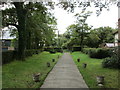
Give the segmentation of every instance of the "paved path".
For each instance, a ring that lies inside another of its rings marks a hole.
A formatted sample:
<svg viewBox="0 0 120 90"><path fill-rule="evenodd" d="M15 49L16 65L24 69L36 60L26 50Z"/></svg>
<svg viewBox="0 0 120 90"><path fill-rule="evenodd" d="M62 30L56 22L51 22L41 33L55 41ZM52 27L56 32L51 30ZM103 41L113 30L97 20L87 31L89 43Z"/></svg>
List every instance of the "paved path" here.
<svg viewBox="0 0 120 90"><path fill-rule="evenodd" d="M72 58L69 53L64 53L64 54L59 60L53 69L49 74L45 80L44 84L40 87L42 88L88 88L79 71L77 68L77 67L72 59Z"/></svg>

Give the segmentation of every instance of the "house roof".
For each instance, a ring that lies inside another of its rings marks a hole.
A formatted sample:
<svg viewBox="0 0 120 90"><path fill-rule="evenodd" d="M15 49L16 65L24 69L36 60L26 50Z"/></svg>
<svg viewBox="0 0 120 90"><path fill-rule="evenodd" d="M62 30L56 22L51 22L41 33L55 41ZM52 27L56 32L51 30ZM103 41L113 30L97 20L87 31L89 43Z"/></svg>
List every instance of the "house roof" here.
<svg viewBox="0 0 120 90"><path fill-rule="evenodd" d="M106 43L105 42L106 46L110 47L114 47L114 43Z"/></svg>
<svg viewBox="0 0 120 90"><path fill-rule="evenodd" d="M113 32L113 36L114 35L118 33L118 29L117 31Z"/></svg>
<svg viewBox="0 0 120 90"><path fill-rule="evenodd" d="M12 40L10 39L1 39L4 40Z"/></svg>

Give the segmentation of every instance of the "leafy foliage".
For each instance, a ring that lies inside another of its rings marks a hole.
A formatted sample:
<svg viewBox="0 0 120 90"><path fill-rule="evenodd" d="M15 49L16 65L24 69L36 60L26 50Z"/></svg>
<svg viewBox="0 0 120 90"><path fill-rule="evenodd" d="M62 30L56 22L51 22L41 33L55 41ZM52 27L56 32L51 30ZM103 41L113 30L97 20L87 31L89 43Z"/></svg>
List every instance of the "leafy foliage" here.
<svg viewBox="0 0 120 90"><path fill-rule="evenodd" d="M81 50L84 44L85 37L86 37L88 33L91 28L92 27L88 26L88 24L86 22L87 17L90 16L91 12L80 12L82 13L78 13L75 15L76 19L76 24L74 24L70 25L67 29L67 32L63 35L65 35L66 39L70 39L66 42L67 46L69 46L69 48L70 48L75 45L82 47L81 48Z"/></svg>
<svg viewBox="0 0 120 90"><path fill-rule="evenodd" d="M36 2L14 2L10 4L13 6L13 7L6 9L2 11L3 13L3 25L4 27L12 25L13 26L15 26L14 30L11 31L11 36L15 36L17 35L16 39L14 41L18 42L18 47L19 59L22 59L23 61L25 54L25 49L34 49L43 48L43 46L48 46L52 44L53 39L55 36L54 32L56 23L56 21L55 17L53 17L51 13L47 11L47 7L46 9L45 5L50 5L51 8L52 6L52 4L48 3ZM18 30L15 30L16 29Z"/></svg>
<svg viewBox="0 0 120 90"><path fill-rule="evenodd" d="M96 15L99 16L103 10L104 9L105 9L109 10L109 6L113 4L116 4L118 7L117 3L118 4L117 0L111 1L99 1L95 0L87 1L80 1L76 0L74 1L60 2L56 5L59 5L59 7L63 8L63 9L68 11L69 12L74 12L75 8L78 7L82 8L82 11L84 11L89 7L91 7L91 5L95 5L94 6L96 9Z"/></svg>
<svg viewBox="0 0 120 90"><path fill-rule="evenodd" d="M96 58L100 59L108 57L111 57L113 53L113 49L109 49L97 48L84 48L83 51L84 53L89 54L90 57L92 58Z"/></svg>
<svg viewBox="0 0 120 90"><path fill-rule="evenodd" d="M4 51L6 52L2 52L2 64L10 63L11 62L15 60L18 60L18 56L17 51ZM36 49L38 50L34 49L32 50L25 50L25 58L33 55L33 54L37 54L43 51L42 49Z"/></svg>
<svg viewBox="0 0 120 90"><path fill-rule="evenodd" d="M102 66L105 68L115 68L120 69L119 65L120 67L120 60L119 60L117 55L116 54L111 57L105 58L102 63Z"/></svg>

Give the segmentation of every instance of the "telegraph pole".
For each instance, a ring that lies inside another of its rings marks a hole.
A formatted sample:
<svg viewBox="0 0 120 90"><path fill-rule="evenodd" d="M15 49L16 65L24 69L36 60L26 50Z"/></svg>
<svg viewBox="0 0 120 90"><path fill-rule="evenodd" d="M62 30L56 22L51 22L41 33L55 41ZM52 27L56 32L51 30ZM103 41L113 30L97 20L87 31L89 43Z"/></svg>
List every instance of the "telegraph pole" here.
<svg viewBox="0 0 120 90"><path fill-rule="evenodd" d="M118 55L120 61L120 0L119 0L118 5Z"/></svg>
<svg viewBox="0 0 120 90"><path fill-rule="evenodd" d="M117 53L118 57L118 62L120 62L120 0L119 0L118 7L118 53L117 51L118 55ZM118 75L120 75L120 71L119 70ZM120 77L118 77L118 81L120 80ZM120 86L118 87L119 89L120 87ZM119 65L118 66L119 68ZM118 83L119 83L120 82L118 82Z"/></svg>
<svg viewBox="0 0 120 90"><path fill-rule="evenodd" d="M59 29L58 31L58 47L60 47L60 43L59 36Z"/></svg>

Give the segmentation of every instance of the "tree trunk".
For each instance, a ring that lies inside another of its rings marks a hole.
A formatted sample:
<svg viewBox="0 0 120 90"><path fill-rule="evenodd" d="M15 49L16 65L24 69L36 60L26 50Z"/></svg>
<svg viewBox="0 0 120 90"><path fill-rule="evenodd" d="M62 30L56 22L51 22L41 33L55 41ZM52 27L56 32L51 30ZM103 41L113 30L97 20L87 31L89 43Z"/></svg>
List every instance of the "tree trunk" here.
<svg viewBox="0 0 120 90"><path fill-rule="evenodd" d="M81 52L83 48L83 41L84 37L83 30L84 32L83 28L83 24L82 27L82 31L80 36L81 36L80 46L81 48Z"/></svg>
<svg viewBox="0 0 120 90"><path fill-rule="evenodd" d="M26 38L27 40L26 43L27 41L26 45L26 49L31 49L31 32L29 30L27 37Z"/></svg>
<svg viewBox="0 0 120 90"><path fill-rule="evenodd" d="M39 38L35 37L35 45L36 45L35 49L39 49Z"/></svg>
<svg viewBox="0 0 120 90"><path fill-rule="evenodd" d="M23 60L24 60L25 56L25 52L23 51L25 51L26 43L26 14L27 14L26 10L23 9L23 2L14 2L14 4L16 8L17 15L18 19L18 59Z"/></svg>
<svg viewBox="0 0 120 90"><path fill-rule="evenodd" d="M82 34L81 37L81 41L80 42L81 50L82 52L83 46L83 38L84 38Z"/></svg>

